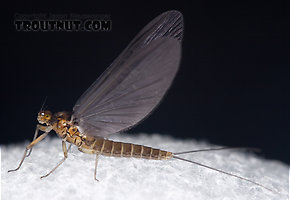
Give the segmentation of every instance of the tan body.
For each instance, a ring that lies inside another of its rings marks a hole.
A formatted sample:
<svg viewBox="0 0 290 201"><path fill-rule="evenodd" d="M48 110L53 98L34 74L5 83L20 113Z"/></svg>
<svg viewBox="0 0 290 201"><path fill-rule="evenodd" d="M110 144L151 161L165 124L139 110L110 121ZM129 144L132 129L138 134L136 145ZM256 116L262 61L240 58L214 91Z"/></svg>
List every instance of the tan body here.
<svg viewBox="0 0 290 201"><path fill-rule="evenodd" d="M146 146L120 142L116 142L99 137L87 136L79 132L77 126L71 125L73 124L69 121L60 117L53 125L53 130L64 140L70 143L74 144L78 147L79 151L89 154L98 154L107 156L120 157L131 157L160 160L172 158L172 153L158 149L151 148Z"/></svg>

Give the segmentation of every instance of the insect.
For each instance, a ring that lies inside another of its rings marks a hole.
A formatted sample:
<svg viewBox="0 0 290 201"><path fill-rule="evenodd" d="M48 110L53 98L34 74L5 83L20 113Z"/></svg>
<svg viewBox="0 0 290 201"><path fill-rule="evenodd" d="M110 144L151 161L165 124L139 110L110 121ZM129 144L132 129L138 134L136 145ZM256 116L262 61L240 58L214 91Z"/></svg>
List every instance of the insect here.
<svg viewBox="0 0 290 201"><path fill-rule="evenodd" d="M37 119L39 123L36 128L33 140L26 148L23 156L18 167L8 172L17 171L21 166L25 158L29 156L34 146L48 135L53 129L62 140L62 149L65 157L59 162L57 166L41 178L47 177L67 159L69 150L72 144L76 145L79 151L90 154L96 154L94 177L96 179L98 159L99 155L122 157L131 157L160 160L166 160L172 158L189 162L250 182L272 191L272 190L262 185L250 180L203 164L178 157L177 155L192 152L227 149L223 148L190 151L178 153L173 153L167 151L130 143L115 142L106 138L111 134L127 130L141 121L150 114L163 98L172 83L175 76L178 70L181 56L181 45L183 34L183 17L181 13L177 11L169 11L160 15L143 28L120 55L111 65L84 93L78 100L73 108L73 112L59 112L53 115L50 111L41 109L38 115ZM45 133L38 136L40 130ZM66 147L66 142L70 143L69 148Z"/></svg>

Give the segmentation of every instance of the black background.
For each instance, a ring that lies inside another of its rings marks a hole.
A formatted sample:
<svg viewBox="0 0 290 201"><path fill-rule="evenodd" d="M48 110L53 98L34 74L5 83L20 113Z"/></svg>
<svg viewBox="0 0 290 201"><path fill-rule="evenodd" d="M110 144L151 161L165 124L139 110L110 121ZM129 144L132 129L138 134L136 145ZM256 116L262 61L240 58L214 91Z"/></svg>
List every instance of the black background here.
<svg viewBox="0 0 290 201"><path fill-rule="evenodd" d="M78 98L89 86L110 64L142 28L151 20L164 11L175 9L181 11L184 16L185 30L183 44L183 54L179 72L169 92L158 108L148 119L129 132L161 133L181 139L193 139L204 140L225 146L248 146L262 148L264 156L270 159L276 159L289 163L290 126L289 53L289 5L280 3L268 4L264 1L247 2L243 1L216 2L202 1L162 1L158 3L154 1L93 1L89 3L81 1L77 4L70 1L65 3L42 2L21 1L3 5L1 30L1 144L9 144L31 139L37 122L36 117L46 95L48 108L54 112L65 110L70 111ZM68 14L72 13L85 14L107 14L111 16L112 28L111 32L16 32L13 22L15 13L29 14L40 13Z"/></svg>

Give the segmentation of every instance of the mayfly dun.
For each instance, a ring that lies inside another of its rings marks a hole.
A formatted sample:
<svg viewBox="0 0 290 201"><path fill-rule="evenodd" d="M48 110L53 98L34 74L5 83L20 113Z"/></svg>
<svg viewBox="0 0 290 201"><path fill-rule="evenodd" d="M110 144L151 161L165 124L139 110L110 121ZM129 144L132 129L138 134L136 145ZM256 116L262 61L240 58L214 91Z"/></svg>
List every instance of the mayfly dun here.
<svg viewBox="0 0 290 201"><path fill-rule="evenodd" d="M160 15L143 28L119 56L111 65L84 93L78 100L73 108L73 112L60 112L53 114L49 111L41 109L38 115L37 119L39 123L36 128L33 140L26 148L23 156L18 167L8 172L17 171L21 166L25 158L29 156L33 147L50 133L53 129L62 140L62 148L64 157L57 166L41 178L47 177L67 159L69 150L72 144L76 145L79 151L90 154L96 154L94 177L96 180L97 167L99 155L118 157L131 157L160 160L175 159L181 160L205 167L218 172L232 176L257 185L266 189L272 190L260 184L243 177L217 169L208 166L200 163L181 158L176 155L200 151L218 150L216 149L211 149L174 153L141 145L127 143L117 142L107 139L108 135L127 130L138 123L152 112L163 98L170 86L178 70L181 56L181 43L183 35L183 17L181 13L177 11L169 11ZM45 132L38 137L39 131ZM70 143L69 148L66 147L66 142Z"/></svg>

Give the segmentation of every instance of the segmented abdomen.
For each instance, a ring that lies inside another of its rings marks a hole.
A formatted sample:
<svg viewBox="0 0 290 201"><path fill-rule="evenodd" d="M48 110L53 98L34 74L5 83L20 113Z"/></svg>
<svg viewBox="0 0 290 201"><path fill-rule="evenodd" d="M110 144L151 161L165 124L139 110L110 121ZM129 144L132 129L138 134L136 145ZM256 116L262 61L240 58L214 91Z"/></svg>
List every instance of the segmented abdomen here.
<svg viewBox="0 0 290 201"><path fill-rule="evenodd" d="M92 154L98 153L106 156L121 157L131 157L140 158L151 159L160 160L172 158L172 153L158 149L155 149L150 147L128 143L116 142L110 140L102 139L96 139L96 138L93 140L83 140L83 142L79 149L81 151Z"/></svg>

